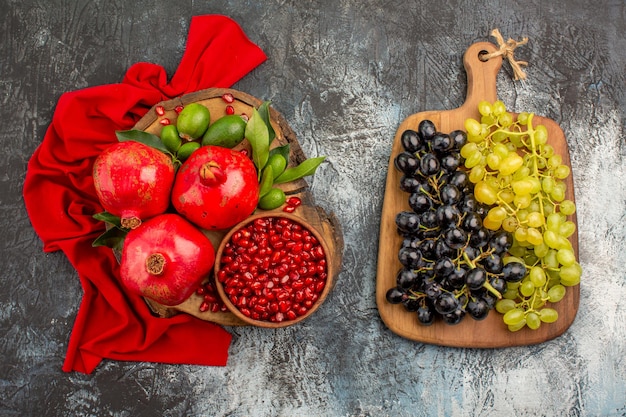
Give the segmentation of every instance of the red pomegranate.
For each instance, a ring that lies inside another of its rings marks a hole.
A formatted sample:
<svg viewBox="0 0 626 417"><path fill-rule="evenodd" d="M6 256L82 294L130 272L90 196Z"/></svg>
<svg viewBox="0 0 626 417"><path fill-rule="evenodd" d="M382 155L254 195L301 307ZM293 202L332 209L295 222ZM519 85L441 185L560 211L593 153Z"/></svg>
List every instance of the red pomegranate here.
<svg viewBox="0 0 626 417"><path fill-rule="evenodd" d="M210 240L197 228L177 214L160 214L144 222L138 227L130 231L125 238L121 259L120 274L122 282L129 292L146 297L166 306L177 305L188 299L210 272L215 262L215 250Z"/></svg>
<svg viewBox="0 0 626 417"><path fill-rule="evenodd" d="M217 230L228 229L251 215L257 206L259 195L259 187L256 169L252 161L246 155L231 149L209 145L201 148L193 153L180 168L175 181L172 192L172 202L175 209L187 219L203 229L210 230Z"/></svg>
<svg viewBox="0 0 626 417"><path fill-rule="evenodd" d="M122 227L132 228L138 227L141 221L166 211L169 206L171 189L175 176L175 170L171 158L162 152L156 149L135 141L124 141L111 146L99 155L94 163L93 172L93 179L97 195L104 209L108 212L121 218Z"/></svg>

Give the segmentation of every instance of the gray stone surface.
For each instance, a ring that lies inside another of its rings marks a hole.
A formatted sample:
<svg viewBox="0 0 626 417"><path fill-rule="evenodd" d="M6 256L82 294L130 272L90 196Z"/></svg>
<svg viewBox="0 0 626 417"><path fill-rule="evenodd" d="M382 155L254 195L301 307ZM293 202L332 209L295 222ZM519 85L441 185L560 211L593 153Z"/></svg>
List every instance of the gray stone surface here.
<svg viewBox="0 0 626 417"><path fill-rule="evenodd" d="M3 236L0 259L0 416L104 416L503 416L626 416L626 273L626 181L626 94L626 3L620 0L582 1L360 1L198 1L164 2L0 0L0 144L0 207ZM308 156L328 155L328 161L310 183L318 205L335 212L343 225L345 238L344 269L326 304L302 325L281 330L235 328L228 366L221 368L104 361L91 376L60 371L82 292L76 273L62 253L44 254L25 212L21 192L27 161L44 135L60 93L94 85L119 82L131 63L150 60L173 73L182 55L190 16L211 13L230 15L268 55L268 60L234 87L269 101L287 118ZM580 261L584 269L579 314L571 327L562 337L536 346L491 350L445 348L406 341L390 332L379 319L374 298L380 212L391 142L398 124L408 115L424 110L457 108L464 100L466 83L461 60L464 50L474 41L485 40L492 28L499 27L505 38L529 36L529 44L515 52L518 58L529 61L527 82L515 82L506 63L498 77L499 94L511 110L536 112L560 123L570 146L578 207Z"/></svg>

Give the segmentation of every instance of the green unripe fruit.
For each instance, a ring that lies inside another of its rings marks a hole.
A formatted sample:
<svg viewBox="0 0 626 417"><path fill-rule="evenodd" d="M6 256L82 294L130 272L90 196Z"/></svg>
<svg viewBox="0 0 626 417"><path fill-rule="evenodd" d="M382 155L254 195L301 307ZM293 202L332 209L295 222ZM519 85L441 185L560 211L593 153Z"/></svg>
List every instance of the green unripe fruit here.
<svg viewBox="0 0 626 417"><path fill-rule="evenodd" d="M232 148L239 144L244 139L245 135L246 122L240 115L228 115L220 118L210 125L208 129L203 136L202 143L203 146L212 145L228 148Z"/></svg>
<svg viewBox="0 0 626 417"><path fill-rule="evenodd" d="M280 154L274 153L269 159L266 166L271 166L275 178L282 174L286 167L287 163L286 159Z"/></svg>
<svg viewBox="0 0 626 417"><path fill-rule="evenodd" d="M178 117L176 125L181 138L188 141L194 140L201 137L208 129L210 121L210 113L207 107L198 103L190 103L183 108Z"/></svg>
<svg viewBox="0 0 626 417"><path fill-rule="evenodd" d="M161 140L165 146L170 152L175 153L177 152L181 145L182 141L180 137L177 129L175 125L168 125L164 126L161 132Z"/></svg>
<svg viewBox="0 0 626 417"><path fill-rule="evenodd" d="M182 160L186 160L195 151L201 147L201 146L199 142L188 142L184 144L178 149L177 156L178 158Z"/></svg>
<svg viewBox="0 0 626 417"><path fill-rule="evenodd" d="M279 207L284 204L286 200L286 196L283 190L277 188L273 188L268 192L259 200L258 207L264 210L270 210L275 209Z"/></svg>

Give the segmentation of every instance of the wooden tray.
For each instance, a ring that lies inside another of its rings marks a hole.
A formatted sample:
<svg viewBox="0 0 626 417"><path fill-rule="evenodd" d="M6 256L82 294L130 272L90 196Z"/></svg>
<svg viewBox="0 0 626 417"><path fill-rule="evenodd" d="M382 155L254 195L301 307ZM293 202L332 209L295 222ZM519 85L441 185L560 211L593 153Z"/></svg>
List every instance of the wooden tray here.
<svg viewBox="0 0 626 417"><path fill-rule="evenodd" d="M396 334L415 341L445 346L460 347L490 348L537 344L559 336L571 325L576 315L579 303L579 285L567 288L566 296L559 302L552 305L560 315L556 323L542 325L538 330L531 330L526 327L518 332L510 332L502 320L502 315L493 310L484 321L476 321L467 316L459 325L448 325L439 320L431 326L423 326L418 323L415 314L407 312L402 305L392 305L385 300L386 291L395 285L396 275L401 266L397 256L402 240L396 232L395 217L399 211L408 210L408 194L399 189L401 174L394 167L393 160L402 150L400 139L402 132L408 129L415 129L422 120L429 119L435 123L439 131L450 132L456 129L464 129L464 120L469 117L480 119L477 106L482 99L493 103L497 98L496 78L502 64L502 57L493 58L487 61L481 61L478 56L484 51L491 54L497 48L489 42L480 42L469 47L464 56L464 64L467 74L467 94L465 103L457 109L438 111L425 111L411 115L402 122L396 133L391 152L381 222L376 287L376 301L381 318L388 328ZM549 142L563 159L563 164L570 165L570 158L565 136L557 123L544 117L533 116L534 125L543 124L548 129ZM566 180L567 189L566 198L575 201L572 174ZM578 258L578 236L575 232L569 239ZM576 216L572 215L571 220L576 224Z"/></svg>
<svg viewBox="0 0 626 417"><path fill-rule="evenodd" d="M252 115L252 108L258 108L263 102L251 95L232 89L212 88L199 91L156 104L145 116L136 123L134 129L142 130L159 135L162 128L161 120L166 117L174 124L177 118L175 107L195 102L203 104L209 108L212 122L225 115L226 102L222 98L222 94L231 93L235 100L231 105L235 108L235 114L243 114ZM333 258L332 267L328 274L328 285L334 286L341 267L343 248L343 239L341 227L334 213L328 213L316 205L305 179L279 185L288 196L299 196L303 204L292 214L304 219L323 236L329 249L328 256ZM148 305L156 316L167 318L183 312L203 320L229 326L247 325L230 312L200 312L199 308L204 298L194 293L190 298L181 304L173 307L168 307L146 299ZM270 107L270 120L276 135L271 147L290 144L290 166L296 165L306 159L294 133L281 114ZM204 231L212 241L216 251L227 231L215 232ZM155 110L157 106L162 106L165 110L164 116L158 116ZM245 140L237 147L250 150L249 144ZM257 210L256 212L271 213L272 211ZM280 208L274 211L280 212Z"/></svg>

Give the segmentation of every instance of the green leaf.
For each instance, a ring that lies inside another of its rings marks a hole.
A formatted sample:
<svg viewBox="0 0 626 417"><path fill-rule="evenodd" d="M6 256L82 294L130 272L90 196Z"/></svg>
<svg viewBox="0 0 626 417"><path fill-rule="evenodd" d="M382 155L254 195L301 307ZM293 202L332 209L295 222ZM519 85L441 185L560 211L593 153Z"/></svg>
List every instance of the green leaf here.
<svg viewBox="0 0 626 417"><path fill-rule="evenodd" d="M122 249L125 236L128 232L122 229L116 227L112 227L104 232L92 243L92 247L96 247L103 246L111 248L111 249L120 250Z"/></svg>
<svg viewBox="0 0 626 417"><path fill-rule="evenodd" d="M292 167L288 168L280 175L274 180L274 184L284 183L296 180L306 176L312 175L316 170L319 165L324 161L326 157L322 156L323 157L310 158L304 161L296 167Z"/></svg>
<svg viewBox="0 0 626 417"><path fill-rule="evenodd" d="M93 218L97 220L105 222L113 225L117 227L121 227L121 220L119 216L116 216L109 213L105 211L105 212L98 213L93 215Z"/></svg>
<svg viewBox="0 0 626 417"><path fill-rule="evenodd" d="M267 127L260 114L257 110L253 108L253 113L247 123L245 131L245 136L251 144L252 150L253 161L260 175L267 162L269 155L269 133Z"/></svg>
<svg viewBox="0 0 626 417"><path fill-rule="evenodd" d="M269 157L277 153L283 156L287 162L288 164L289 160L290 150L289 144L284 145L280 146L274 148L270 150Z"/></svg>
<svg viewBox="0 0 626 417"><path fill-rule="evenodd" d="M272 166L268 165L263 169L259 186L259 197L262 197L270 191L273 185L274 178Z"/></svg>
<svg viewBox="0 0 626 417"><path fill-rule="evenodd" d="M275 132L271 124L270 119L270 110L269 108L270 102L266 101L259 107L258 111L266 125L268 129L268 144L272 144L271 143L275 137Z"/></svg>
<svg viewBox="0 0 626 417"><path fill-rule="evenodd" d="M130 141L135 141L154 148L164 152L169 154L169 152L161 140L159 136L140 130L132 129L133 130L120 131L116 131L117 140L121 142Z"/></svg>

